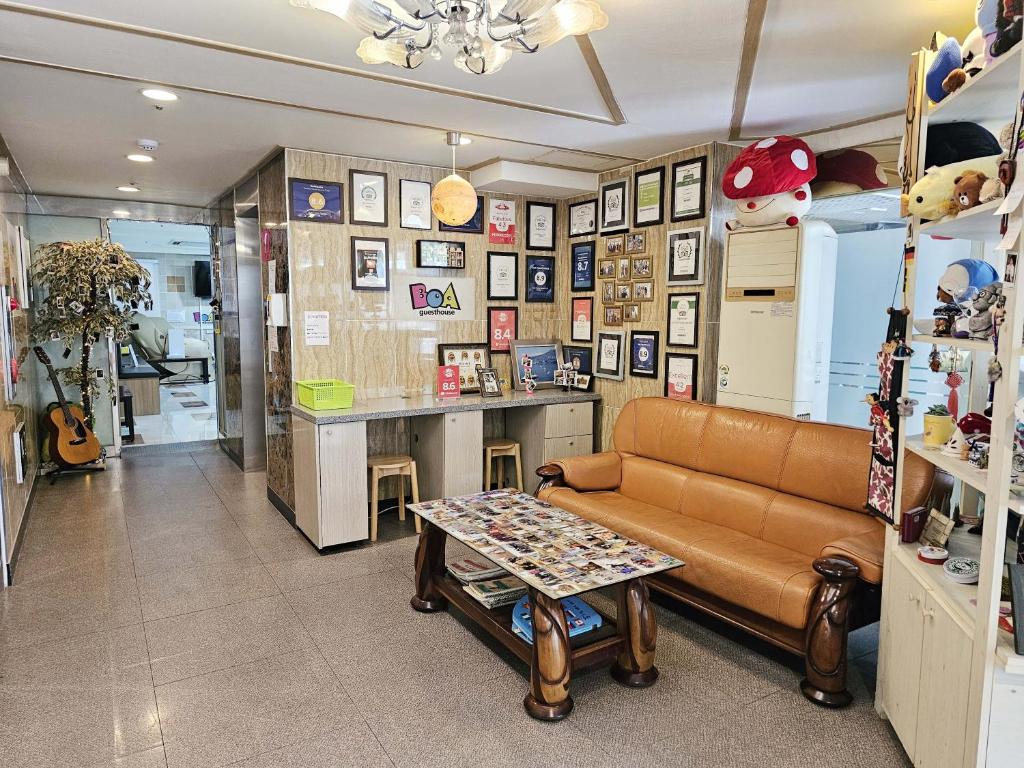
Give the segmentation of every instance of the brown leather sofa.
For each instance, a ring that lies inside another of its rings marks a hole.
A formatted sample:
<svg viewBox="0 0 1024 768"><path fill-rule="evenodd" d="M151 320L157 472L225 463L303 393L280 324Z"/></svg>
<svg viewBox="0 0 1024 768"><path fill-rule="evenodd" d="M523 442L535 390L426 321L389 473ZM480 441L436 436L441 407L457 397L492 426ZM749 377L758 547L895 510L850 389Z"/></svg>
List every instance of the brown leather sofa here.
<svg viewBox="0 0 1024 768"><path fill-rule="evenodd" d="M537 470L544 479L538 497L679 558L687 565L647 579L649 585L805 658L806 676L800 687L809 699L825 706L846 706L852 698L846 688L847 631L878 620L884 544L884 524L864 511L870 455L869 431L719 406L642 397L625 405L614 427L612 451L556 461ZM915 507L926 500L932 481L933 465L909 453L904 463L904 503Z"/></svg>

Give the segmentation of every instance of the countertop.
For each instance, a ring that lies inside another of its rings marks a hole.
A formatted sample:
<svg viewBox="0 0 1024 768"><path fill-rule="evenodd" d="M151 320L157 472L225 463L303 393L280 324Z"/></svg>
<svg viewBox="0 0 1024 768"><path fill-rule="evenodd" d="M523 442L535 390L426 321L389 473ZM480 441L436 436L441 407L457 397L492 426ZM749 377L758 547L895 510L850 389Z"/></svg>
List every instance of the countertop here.
<svg viewBox="0 0 1024 768"><path fill-rule="evenodd" d="M299 405L291 405L291 413L315 424L328 424L408 417L441 413L589 402L599 401L602 397L594 393L575 391L568 393L560 388L540 390L531 396L522 391L505 392L502 397L485 398L478 395L464 395L457 399L440 399L432 394L409 397L390 397L361 400L357 398L352 408L346 409L314 411Z"/></svg>

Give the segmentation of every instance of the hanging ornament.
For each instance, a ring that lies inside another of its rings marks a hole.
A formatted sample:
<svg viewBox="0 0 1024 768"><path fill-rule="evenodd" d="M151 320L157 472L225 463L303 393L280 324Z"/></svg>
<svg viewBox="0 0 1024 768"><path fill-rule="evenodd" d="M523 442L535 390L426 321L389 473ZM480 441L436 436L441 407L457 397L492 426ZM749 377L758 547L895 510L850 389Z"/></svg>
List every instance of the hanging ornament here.
<svg viewBox="0 0 1024 768"><path fill-rule="evenodd" d="M906 344L903 339L899 339L893 351L893 359L905 361L910 359L914 353L910 346Z"/></svg>
<svg viewBox="0 0 1024 768"><path fill-rule="evenodd" d="M994 383L1000 379L1002 375L1002 365L996 357L991 357L988 363L987 370L987 377L990 383Z"/></svg>
<svg viewBox="0 0 1024 768"><path fill-rule="evenodd" d="M906 396L897 397L897 414L902 417L909 417L913 416L914 408L918 403L918 401Z"/></svg>
<svg viewBox="0 0 1024 768"><path fill-rule="evenodd" d="M933 372L940 372L942 363L941 353L939 351L936 345L933 344L928 360L929 360L929 369Z"/></svg>
<svg viewBox="0 0 1024 768"><path fill-rule="evenodd" d="M963 384L963 378L956 370L954 366L947 376L944 383L950 390L947 399L947 408L955 420L958 416L958 397L957 388Z"/></svg>

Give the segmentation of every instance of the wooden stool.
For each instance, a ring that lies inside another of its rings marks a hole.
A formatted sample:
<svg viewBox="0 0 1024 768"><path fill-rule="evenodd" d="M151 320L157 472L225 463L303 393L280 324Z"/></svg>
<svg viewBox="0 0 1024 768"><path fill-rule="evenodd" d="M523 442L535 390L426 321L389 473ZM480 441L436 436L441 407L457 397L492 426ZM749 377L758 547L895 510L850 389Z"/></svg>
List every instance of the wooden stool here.
<svg viewBox="0 0 1024 768"><path fill-rule="evenodd" d="M399 485L398 497L399 501L399 519L405 521L405 499L404 476L410 477L411 491L413 503L419 503L419 496L416 463L409 455L383 455L368 457L367 463L371 476L371 517L370 540L376 542L378 527L379 495L379 483L384 477L397 476ZM421 533L421 519L415 514L415 528L417 533Z"/></svg>
<svg viewBox="0 0 1024 768"><path fill-rule="evenodd" d="M523 481L521 463L520 445L516 441L504 438L489 438L484 440L485 476L485 490L491 490L491 472L493 459L498 459L497 476L497 487L500 489L504 487L505 480L504 473L504 458L513 457L515 461L516 477L516 488L521 491L523 487Z"/></svg>

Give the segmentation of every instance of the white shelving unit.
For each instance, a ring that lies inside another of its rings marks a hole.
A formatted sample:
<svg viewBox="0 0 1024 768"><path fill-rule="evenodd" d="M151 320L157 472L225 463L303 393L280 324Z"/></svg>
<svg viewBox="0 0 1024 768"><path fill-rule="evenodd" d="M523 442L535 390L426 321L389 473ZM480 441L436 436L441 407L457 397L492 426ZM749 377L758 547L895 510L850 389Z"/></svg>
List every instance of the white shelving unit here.
<svg viewBox="0 0 1024 768"><path fill-rule="evenodd" d="M981 471L961 459L924 447L920 437L901 434L898 454L915 453L985 496L984 532L980 537L957 528L948 545L951 555L969 555L981 561L981 576L978 585L960 585L946 578L941 567L925 564L916 557L917 544L901 544L897 529L887 531L878 684L875 708L890 721L915 765L1001 768L1024 760L1024 729L999 726L1009 720L1024 724L1024 658L1014 653L1012 638L997 628L1004 561L1008 552L1005 535L1009 510L1024 508L1021 499L1011 493L1009 480L1015 429L1013 407L1018 397L1024 316L1024 290L1018 290L1023 276L1013 284L1003 284L1007 310L997 356L1003 372L994 389L989 469ZM1024 83L1024 46L1018 45L937 105L930 104L923 90L928 54L924 51L914 54L909 77L908 114L916 117L905 128L904 193L923 172L928 124L964 121L980 122L995 133L1019 111ZM915 265L931 236L991 243L1000 241L999 199L946 219L922 224L916 216L908 223L904 304L914 318ZM912 341L973 351L972 376L985 376L986 361L994 354L992 342L943 338L914 333ZM896 522L901 518L902 471L896 472ZM1024 184L1024 154L1018 156L1018 184ZM904 366L903 391L909 389L910 365ZM1016 755L1016 762L1006 763L1006 755Z"/></svg>

